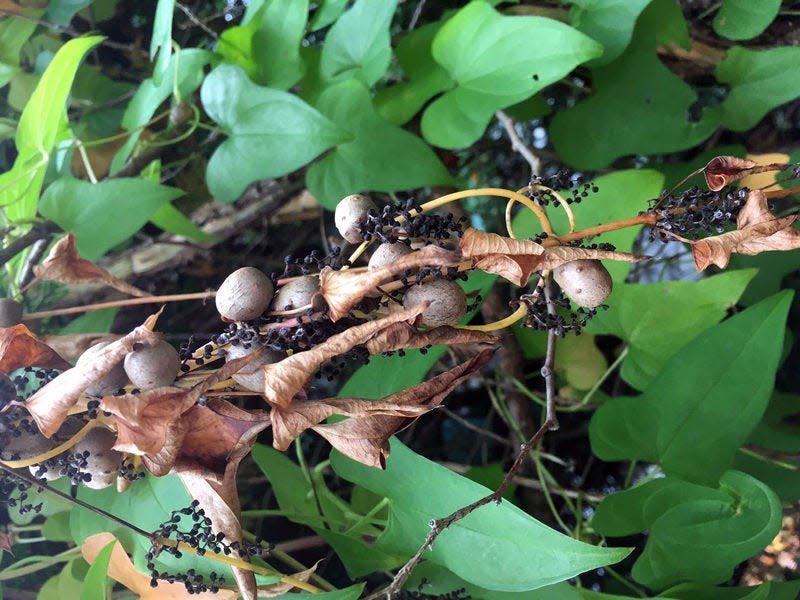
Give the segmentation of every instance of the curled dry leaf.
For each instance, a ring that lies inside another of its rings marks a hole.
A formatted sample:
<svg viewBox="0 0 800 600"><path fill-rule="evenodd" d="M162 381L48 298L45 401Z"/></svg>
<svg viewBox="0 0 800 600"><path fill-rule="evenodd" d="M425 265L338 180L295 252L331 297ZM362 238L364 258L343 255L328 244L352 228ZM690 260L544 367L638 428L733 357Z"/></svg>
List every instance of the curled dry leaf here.
<svg viewBox="0 0 800 600"><path fill-rule="evenodd" d="M389 437L411 424L417 415L411 417L400 415L388 416L379 414L361 417L354 417L334 424L318 425L311 428L323 437L335 448L352 459L372 467L385 468L385 462L390 452ZM495 350L487 349L460 365L425 382L384 398L382 402L395 404L399 406L424 408L426 412L437 406L459 385L491 359Z"/></svg>
<svg viewBox="0 0 800 600"><path fill-rule="evenodd" d="M262 586L258 588L258 598L272 598L282 596L294 590L295 586L288 582L280 581L273 584ZM292 575L293 579L307 582L316 571L317 567L321 561L321 559L311 567L302 571L296 573Z"/></svg>
<svg viewBox="0 0 800 600"><path fill-rule="evenodd" d="M67 284L80 284L94 281L98 281L129 295L141 297L148 296L148 293L113 276L105 270L93 263L80 257L76 249L74 235L70 233L53 246L47 258L40 264L33 267L34 273L38 279L58 281Z"/></svg>
<svg viewBox="0 0 800 600"><path fill-rule="evenodd" d="M8 373L16 369L28 366L35 366L47 368L68 369L72 366L54 350L45 343L41 341L23 324L19 324L12 327L0 328L0 373Z"/></svg>
<svg viewBox="0 0 800 600"><path fill-rule="evenodd" d="M263 365L264 381L263 396L271 406L288 407L297 393L301 390L306 382L321 365L332 358L350 350L357 345L364 344L385 328L402 321L411 321L424 311L428 304L421 304L412 308L400 311L384 318L357 325L331 337L324 342L308 350L296 353L277 363Z"/></svg>
<svg viewBox="0 0 800 600"><path fill-rule="evenodd" d="M111 533L103 532L87 537L81 547L81 551L84 558L89 564L93 563L102 549L112 542L116 541L110 558L107 575L117 581L136 594L140 600L234 600L239 596L236 591L222 588L215 594L208 592L189 594L185 586L181 583L169 583L161 580L156 588L150 586L151 577L136 570L135 566L120 544Z"/></svg>
<svg viewBox="0 0 800 600"><path fill-rule="evenodd" d="M348 314L351 309L367 295L383 284L410 270L417 269L424 266L435 267L456 266L459 262L459 254L430 244L387 265L368 271L335 271L327 267L320 274L320 293L327 302L329 309L328 314L332 321L336 321Z"/></svg>
<svg viewBox="0 0 800 600"><path fill-rule="evenodd" d="M0 532L0 558L2 558L3 552L8 552L11 556L15 556L12 550L13 540L11 536L5 533Z"/></svg>
<svg viewBox="0 0 800 600"><path fill-rule="evenodd" d="M77 333L79 334L55 335L47 335L41 337L41 341L49 346L67 360L73 361L80 357L87 349L101 342L110 342L120 339L121 335L108 333Z"/></svg>
<svg viewBox="0 0 800 600"><path fill-rule="evenodd" d="M707 186L712 191L719 191L731 183L757 173L785 170L790 165L786 163L758 164L751 160L730 156L718 156L710 160L703 170Z"/></svg>
<svg viewBox="0 0 800 600"><path fill-rule="evenodd" d="M38 391L24 403L44 435L49 437L58 430L67 416L68 412L78 401L83 393L89 386L105 377L124 357L127 353L133 350L135 344L153 345L160 339L160 335L151 330L155 323L154 315L149 318L144 325L138 327L128 334L106 346L97 352L93 361L68 369Z"/></svg>
<svg viewBox="0 0 800 600"><path fill-rule="evenodd" d="M768 202L764 192L757 190L749 191L746 201L737 218L737 230L696 241L684 240L691 244L697 271L701 271L713 264L721 268L726 267L732 253L751 255L773 250L789 250L800 248L800 234L792 227L797 215L777 218L769 211Z"/></svg>
<svg viewBox="0 0 800 600"><path fill-rule="evenodd" d="M521 287L525 286L533 272L553 269L565 263L581 259L596 259L634 262L648 258L622 252L580 248L571 246L556 246L546 247L531 240L518 240L469 228L465 232L460 241L460 249L464 258L472 259L472 267L486 272L496 274Z"/></svg>
<svg viewBox="0 0 800 600"><path fill-rule="evenodd" d="M446 345L450 346L472 344L496 344L498 340L497 336L491 333L479 331L460 329L448 326L442 326L423 331L419 331L414 327L406 322L399 322L381 331L367 342L365 346L371 355L394 351L401 349L421 348L431 345Z"/></svg>

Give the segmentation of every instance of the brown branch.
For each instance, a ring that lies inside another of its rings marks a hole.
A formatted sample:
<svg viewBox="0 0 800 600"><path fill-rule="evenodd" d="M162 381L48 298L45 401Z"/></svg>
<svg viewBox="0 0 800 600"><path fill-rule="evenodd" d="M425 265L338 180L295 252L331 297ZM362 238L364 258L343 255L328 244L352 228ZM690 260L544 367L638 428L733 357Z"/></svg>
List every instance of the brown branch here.
<svg viewBox="0 0 800 600"><path fill-rule="evenodd" d="M5 248L0 251L0 264L4 264L31 245L41 239L43 239L56 232L61 230L56 224L49 221L46 221L34 224L30 231L29 231L22 236L15 240Z"/></svg>
<svg viewBox="0 0 800 600"><path fill-rule="evenodd" d="M512 145L512 149L522 155L528 163L534 176L540 175L542 165L540 160L522 140L516 131L514 120L501 110L497 110L495 115L505 130L511 141Z"/></svg>

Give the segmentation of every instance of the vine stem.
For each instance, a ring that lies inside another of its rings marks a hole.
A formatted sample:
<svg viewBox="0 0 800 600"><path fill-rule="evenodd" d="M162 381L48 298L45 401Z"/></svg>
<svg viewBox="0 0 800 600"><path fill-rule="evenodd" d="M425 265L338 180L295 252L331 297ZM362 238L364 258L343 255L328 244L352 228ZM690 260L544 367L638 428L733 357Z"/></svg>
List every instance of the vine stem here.
<svg viewBox="0 0 800 600"><path fill-rule="evenodd" d="M31 320L64 315L77 314L110 308L147 304L187 301L188 300L207 300L216 297L216 291L206 291L192 293L155 296L151 296L118 300L81 306L56 309L34 312L24 315L23 320Z"/></svg>

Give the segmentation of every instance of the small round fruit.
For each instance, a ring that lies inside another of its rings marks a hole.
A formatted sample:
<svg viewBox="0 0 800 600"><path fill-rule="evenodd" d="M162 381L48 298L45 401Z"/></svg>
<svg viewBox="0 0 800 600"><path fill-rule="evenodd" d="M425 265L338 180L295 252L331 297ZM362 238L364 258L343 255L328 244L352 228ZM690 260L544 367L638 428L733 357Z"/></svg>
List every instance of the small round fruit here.
<svg viewBox="0 0 800 600"><path fill-rule="evenodd" d="M380 244L375 250L370 258L368 265L368 269L375 269L392 263L400 258L414 252L409 246L401 242L390 243Z"/></svg>
<svg viewBox="0 0 800 600"><path fill-rule="evenodd" d="M22 304L10 298L0 298L0 327L11 327L22 322L23 308Z"/></svg>
<svg viewBox="0 0 800 600"><path fill-rule="evenodd" d="M573 301L580 306L588 308L593 308L603 303L608 297L612 290L613 284L612 279L609 273L599 260L593 259L582 259L566 263L553 270L553 276L556 282L565 294Z"/></svg>
<svg viewBox="0 0 800 600"><path fill-rule="evenodd" d="M421 324L430 327L457 324L466 313L466 295L460 286L452 281L441 279L435 279L410 287L406 292L403 299L403 306L407 309L426 301L431 303L421 315Z"/></svg>
<svg viewBox="0 0 800 600"><path fill-rule="evenodd" d="M277 311L291 310L311 304L314 296L319 290L319 277L311 275L291 280L278 289L273 302L273 309Z"/></svg>
<svg viewBox="0 0 800 600"><path fill-rule="evenodd" d="M366 220L367 214L370 209L377 213L377 207L370 199L365 196L358 194L344 197L336 206L334 218L335 224L340 234L347 241L353 244L358 244L362 242L362 238L359 229L359 224Z"/></svg>
<svg viewBox="0 0 800 600"><path fill-rule="evenodd" d="M260 392L263 390L264 382L264 378L260 371L261 366L278 362L285 357L280 353L267 348L261 356L248 364L242 370L231 376L235 381L244 388L251 391ZM226 350L225 361L241 358L250 354L261 348L261 346L253 345L249 348L244 348L242 344L231 346Z"/></svg>
<svg viewBox="0 0 800 600"><path fill-rule="evenodd" d="M124 361L124 369L132 384L141 390L147 390L172 384L180 367L181 363L178 352L167 342L161 340L152 346L144 346L126 354Z"/></svg>
<svg viewBox="0 0 800 600"><path fill-rule="evenodd" d="M257 268L251 267L243 267L230 274L219 287L215 300L217 309L222 317L230 321L241 321L254 319L258 317L266 310L273 298L274 287L270 278Z"/></svg>
<svg viewBox="0 0 800 600"><path fill-rule="evenodd" d="M125 386L128 382L128 378L121 359L105 377L89 386L86 390L87 394L100 397L113 392ZM75 367L85 364L91 363L97 357L101 350L112 342L99 342L86 350L78 359Z"/></svg>
<svg viewBox="0 0 800 600"><path fill-rule="evenodd" d="M90 480L84 481L84 485L92 489L102 489L115 483L118 476L123 454L111 448L116 441L116 435L108 429L98 427L93 429L73 447L73 453L77 455L82 454L86 457L87 465L81 470L92 475Z"/></svg>

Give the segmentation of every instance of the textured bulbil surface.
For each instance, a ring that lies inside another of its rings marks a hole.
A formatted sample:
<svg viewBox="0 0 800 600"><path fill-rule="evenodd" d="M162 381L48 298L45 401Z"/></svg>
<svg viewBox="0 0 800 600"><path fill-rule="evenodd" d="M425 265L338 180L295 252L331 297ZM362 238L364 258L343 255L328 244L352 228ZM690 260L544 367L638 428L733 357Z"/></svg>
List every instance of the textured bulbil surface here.
<svg viewBox="0 0 800 600"><path fill-rule="evenodd" d="M599 260L585 259L569 262L553 270L553 274L555 281L566 295L578 305L589 308L593 308L603 303L608 297L612 290L612 277Z"/></svg>
<svg viewBox="0 0 800 600"><path fill-rule="evenodd" d="M220 286L215 299L217 310L223 318L232 321L239 321L255 319L261 315L271 303L274 291L274 286L268 276L258 269L253 267L242 267L229 275Z"/></svg>
<svg viewBox="0 0 800 600"><path fill-rule="evenodd" d="M430 306L421 314L421 324L430 327L457 324L466 313L466 295L459 285L453 281L438 279L410 287L403 298L403 307L410 308L424 302L430 302Z"/></svg>

